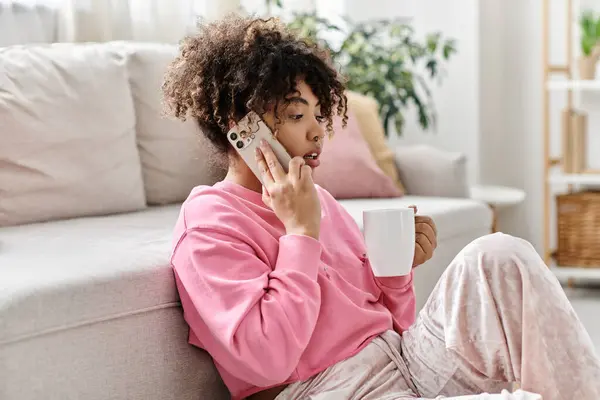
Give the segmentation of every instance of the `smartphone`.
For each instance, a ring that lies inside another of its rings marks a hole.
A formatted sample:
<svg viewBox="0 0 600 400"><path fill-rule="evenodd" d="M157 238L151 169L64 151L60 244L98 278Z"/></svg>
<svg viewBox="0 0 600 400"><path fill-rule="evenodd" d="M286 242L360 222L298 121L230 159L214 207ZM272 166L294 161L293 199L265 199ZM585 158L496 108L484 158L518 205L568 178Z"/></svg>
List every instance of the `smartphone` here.
<svg viewBox="0 0 600 400"><path fill-rule="evenodd" d="M229 141L259 180L264 184L256 159L255 149L260 146L260 142L263 138L270 145L273 151L286 173L288 172L289 164L291 160L290 156L282 145L274 136L272 132L259 115L254 112L250 112L236 124L233 128L228 131L227 136Z"/></svg>

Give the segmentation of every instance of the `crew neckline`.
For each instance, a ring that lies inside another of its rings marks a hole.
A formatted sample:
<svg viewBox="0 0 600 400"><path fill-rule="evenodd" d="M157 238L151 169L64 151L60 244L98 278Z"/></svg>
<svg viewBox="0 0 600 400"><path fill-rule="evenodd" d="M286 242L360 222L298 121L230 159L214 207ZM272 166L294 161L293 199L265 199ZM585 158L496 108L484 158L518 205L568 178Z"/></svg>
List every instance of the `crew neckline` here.
<svg viewBox="0 0 600 400"><path fill-rule="evenodd" d="M213 185L214 188L220 189L249 201L261 207L266 209L271 210L262 200L262 194L252 190L232 181L224 180L219 182L218 182ZM324 218L327 214L325 209L321 206L321 218ZM321 201L321 197L319 194L319 201Z"/></svg>
<svg viewBox="0 0 600 400"><path fill-rule="evenodd" d="M232 181L224 180L215 184L214 187L222 189L237 196L241 197L250 201L258 205L265 207L265 205L262 199L262 193L257 192Z"/></svg>

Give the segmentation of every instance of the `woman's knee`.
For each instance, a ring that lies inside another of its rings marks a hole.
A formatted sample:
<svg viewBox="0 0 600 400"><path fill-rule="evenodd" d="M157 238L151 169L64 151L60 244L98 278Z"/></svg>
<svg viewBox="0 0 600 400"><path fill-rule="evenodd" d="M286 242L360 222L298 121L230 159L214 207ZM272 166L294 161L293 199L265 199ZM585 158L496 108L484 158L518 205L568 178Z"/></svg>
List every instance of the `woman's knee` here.
<svg viewBox="0 0 600 400"><path fill-rule="evenodd" d="M477 238L464 248L462 252L462 256L465 263L468 267L476 268L479 270L483 269L489 273L516 274L529 273L544 274L549 272L542 259L531 244L527 240L503 233L494 233Z"/></svg>
<svg viewBox="0 0 600 400"><path fill-rule="evenodd" d="M466 251L472 250L494 254L501 257L509 255L530 256L537 253L531 244L527 240L507 234L499 232L491 234L485 235L473 240L470 244L465 247Z"/></svg>

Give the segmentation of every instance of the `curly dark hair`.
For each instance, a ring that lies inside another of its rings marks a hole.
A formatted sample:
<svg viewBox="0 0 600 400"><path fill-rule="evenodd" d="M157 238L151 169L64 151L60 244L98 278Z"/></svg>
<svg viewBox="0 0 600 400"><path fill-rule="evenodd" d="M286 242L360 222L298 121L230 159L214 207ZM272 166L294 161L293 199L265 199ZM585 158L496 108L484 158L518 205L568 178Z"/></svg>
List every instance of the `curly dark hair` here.
<svg viewBox="0 0 600 400"><path fill-rule="evenodd" d="M183 120L188 116L196 118L204 134L220 151L227 152L229 145L226 134L229 129L229 121L240 121L250 110L262 115L270 107L275 107L276 116L286 96L296 91L296 82L303 78L320 102L321 114L327 121L327 130L331 134L333 113L343 116L343 125L347 119L347 100L344 93L345 87L341 77L333 66L327 52L313 44L299 38L276 18L262 19L230 15L223 19L200 26L198 33L187 37L182 41L179 54L170 64L162 86L164 98L165 112Z"/></svg>

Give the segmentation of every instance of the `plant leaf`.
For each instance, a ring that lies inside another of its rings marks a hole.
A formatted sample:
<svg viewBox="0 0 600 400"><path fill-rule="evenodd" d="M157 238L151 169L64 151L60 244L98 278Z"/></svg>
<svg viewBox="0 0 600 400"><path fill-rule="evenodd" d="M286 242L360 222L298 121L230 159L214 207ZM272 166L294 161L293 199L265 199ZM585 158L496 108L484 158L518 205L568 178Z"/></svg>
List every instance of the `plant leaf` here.
<svg viewBox="0 0 600 400"><path fill-rule="evenodd" d="M402 135L403 131L404 123L405 121L403 116L401 112L399 110L394 116L395 130L398 135Z"/></svg>
<svg viewBox="0 0 600 400"><path fill-rule="evenodd" d="M435 76L437 73L437 61L434 59L430 59L426 64L426 69L429 71L430 75L431 78L435 77Z"/></svg>
<svg viewBox="0 0 600 400"><path fill-rule="evenodd" d="M592 55L591 54L593 49L597 42L597 41L592 38L588 36L583 36L581 39L581 47L582 53L586 56Z"/></svg>
<svg viewBox="0 0 600 400"><path fill-rule="evenodd" d="M448 60L452 54L456 53L456 45L455 40L450 39L446 41L443 47L443 59Z"/></svg>
<svg viewBox="0 0 600 400"><path fill-rule="evenodd" d="M427 35L426 40L426 44L427 48L430 53L434 53L437 49L440 40L441 34L438 32L435 33Z"/></svg>
<svg viewBox="0 0 600 400"><path fill-rule="evenodd" d="M591 36L595 34L595 27L596 23L594 14L592 10L587 10L582 13L580 20L580 25L583 34L587 36Z"/></svg>

